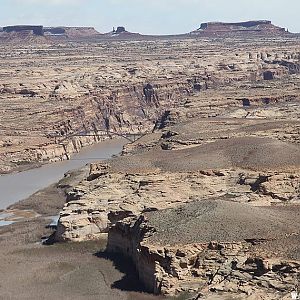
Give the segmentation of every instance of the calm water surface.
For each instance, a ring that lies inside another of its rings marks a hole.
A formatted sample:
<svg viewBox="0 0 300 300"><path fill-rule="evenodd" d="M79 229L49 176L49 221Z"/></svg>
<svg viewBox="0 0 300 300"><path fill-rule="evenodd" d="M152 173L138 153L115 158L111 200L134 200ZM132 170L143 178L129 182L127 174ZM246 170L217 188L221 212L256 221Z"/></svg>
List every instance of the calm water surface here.
<svg viewBox="0 0 300 300"><path fill-rule="evenodd" d="M121 139L119 140L111 140L105 141L90 147L85 148L71 158L71 160L49 164L38 168L23 172L0 176L0 209L5 209L10 205L26 198L39 190L48 186L60 180L67 171L81 167L89 163L109 158L113 155L120 153L123 147L128 141Z"/></svg>

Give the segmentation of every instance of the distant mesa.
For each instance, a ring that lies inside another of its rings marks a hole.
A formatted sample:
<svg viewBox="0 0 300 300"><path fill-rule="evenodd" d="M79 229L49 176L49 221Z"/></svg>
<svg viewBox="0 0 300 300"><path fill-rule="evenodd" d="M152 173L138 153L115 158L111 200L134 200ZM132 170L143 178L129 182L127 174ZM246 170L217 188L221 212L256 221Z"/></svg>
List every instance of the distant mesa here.
<svg viewBox="0 0 300 300"><path fill-rule="evenodd" d="M11 26L7 26L2 28L2 32L8 34L30 34L33 36L53 36L76 37L88 37L92 36L99 35L99 32L94 29L96 28L90 27L45 27L41 25L15 25Z"/></svg>
<svg viewBox="0 0 300 300"><path fill-rule="evenodd" d="M44 34L48 36L56 36L75 37L86 37L95 36L101 34L93 27L45 27L44 30Z"/></svg>
<svg viewBox="0 0 300 300"><path fill-rule="evenodd" d="M31 33L38 36L42 36L44 35L43 26L39 25L15 25L13 26L9 26L3 27L3 32L10 33L17 32L15 33L22 32L33 32Z"/></svg>
<svg viewBox="0 0 300 300"><path fill-rule="evenodd" d="M251 21L232 23L216 22L212 22L202 23L199 29L196 30L190 33L193 34L209 34L232 33L275 33L275 34L288 32L283 28L273 25L271 21L267 20L258 20L256 21Z"/></svg>
<svg viewBox="0 0 300 300"><path fill-rule="evenodd" d="M0 31L0 42L16 43L20 42L39 43L43 43L45 40L43 29L43 26L39 25L16 25L14 26L7 26L3 27Z"/></svg>
<svg viewBox="0 0 300 300"><path fill-rule="evenodd" d="M89 39L94 40L119 39L132 40L165 38L166 36L153 35L149 36L127 31L124 26L119 26L110 32L103 34L99 33L94 27L71 27L65 26L45 27L41 25L13 25L11 26L0 27L0 42L20 42L25 41L42 43L51 40L85 40ZM251 35L255 34L260 35L279 35L290 34L285 28L283 28L273 25L271 21L265 20L259 20L257 21L250 21L233 23L213 22L202 23L200 27L196 30L186 34L168 36L170 38L188 38L192 36L203 37L211 37L229 35Z"/></svg>

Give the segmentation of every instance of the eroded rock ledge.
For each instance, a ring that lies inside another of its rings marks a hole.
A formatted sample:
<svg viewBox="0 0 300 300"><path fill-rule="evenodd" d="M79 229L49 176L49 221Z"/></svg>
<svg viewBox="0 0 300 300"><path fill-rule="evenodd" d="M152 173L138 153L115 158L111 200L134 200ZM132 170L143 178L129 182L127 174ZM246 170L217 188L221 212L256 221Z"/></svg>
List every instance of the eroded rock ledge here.
<svg viewBox="0 0 300 300"><path fill-rule="evenodd" d="M299 218L299 207L280 210L273 208L266 208L250 207L244 204L236 203L220 200L203 200L188 204L179 208L147 213L138 218L128 218L118 222L109 230L108 245L108 251L122 254L127 257L131 258L136 266L140 278L150 292L160 294L177 295L182 292L199 293L203 295L218 292L230 292L232 297L238 294L247 299L281 299L294 288L300 273L299 253L296 246L299 241L299 224L293 221Z"/></svg>

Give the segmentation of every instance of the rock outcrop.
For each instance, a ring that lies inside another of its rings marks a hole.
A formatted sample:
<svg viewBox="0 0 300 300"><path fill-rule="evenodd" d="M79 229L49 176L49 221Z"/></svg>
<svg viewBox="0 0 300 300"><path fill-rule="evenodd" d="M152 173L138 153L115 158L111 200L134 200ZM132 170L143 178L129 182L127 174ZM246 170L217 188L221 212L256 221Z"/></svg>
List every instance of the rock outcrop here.
<svg viewBox="0 0 300 300"><path fill-rule="evenodd" d="M170 208L202 198L227 197L234 202L247 203L252 206L264 206L292 204L299 204L300 174L299 140L297 134L298 121L270 121L255 119L202 119L183 122L184 114L180 120L176 119L171 123L164 122L163 130L147 135L125 148L123 157L113 159L105 163L93 164L90 169L90 173L67 191L67 203L61 215L57 240L72 240L79 241L99 238L102 233L106 233L115 221L130 215L138 215L146 211Z"/></svg>
<svg viewBox="0 0 300 300"><path fill-rule="evenodd" d="M92 164L89 175L82 178L81 182L68 188L67 195L67 202L60 216L56 238L60 241L81 241L99 239L117 221L128 216L137 216L144 212L160 210L176 207L185 203L190 203L196 199L220 197L228 198L231 202L248 203L249 207L254 206L264 206L294 204L299 203L300 179L299 167L291 169L290 173L275 171L276 167L266 172L259 171L253 172L253 165L247 171L247 167L234 169L222 169L213 163L209 165L203 162L206 158L193 159L193 154L185 152L185 156L189 156L193 163L192 168L188 160L181 158L176 158L167 150L165 155L161 152L157 151L156 155L160 156L164 164L157 162L156 167L151 166L147 151L144 155L134 155L127 158L115 159L103 164ZM169 165L168 156L173 165ZM182 168L181 163L185 163L185 168Z"/></svg>
<svg viewBox="0 0 300 300"><path fill-rule="evenodd" d="M112 38L118 40L143 40L147 39L147 36L139 33L136 33L125 30L127 29L123 26L119 26L116 28L114 27L112 31L104 34L100 37L106 39L110 39Z"/></svg>
<svg viewBox="0 0 300 300"><path fill-rule="evenodd" d="M108 251L121 254L132 259L137 269L140 279L149 291L156 294L177 295L183 292L205 295L230 292L232 296L239 295L246 299L281 299L295 288L300 272L299 254L296 247L299 237L299 224L293 221L299 217L299 207L279 210L274 208L251 208L247 205L217 200L200 200L175 209L146 213L138 218L128 218L118 222L110 229L108 240Z"/></svg>
<svg viewBox="0 0 300 300"><path fill-rule="evenodd" d="M121 26L118 26L116 30L114 30L112 31L116 34L118 34L126 32L126 31L125 27Z"/></svg>

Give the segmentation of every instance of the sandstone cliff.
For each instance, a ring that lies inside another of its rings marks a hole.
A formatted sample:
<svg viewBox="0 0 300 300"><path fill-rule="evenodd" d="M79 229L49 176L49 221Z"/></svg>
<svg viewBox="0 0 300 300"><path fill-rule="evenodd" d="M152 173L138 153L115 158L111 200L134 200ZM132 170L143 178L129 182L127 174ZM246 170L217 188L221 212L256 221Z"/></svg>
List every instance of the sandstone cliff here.
<svg viewBox="0 0 300 300"><path fill-rule="evenodd" d="M300 179L299 169L300 165L299 146L299 124L297 110L291 109L295 115L289 113L289 120L285 119L290 109L290 102L271 105L269 114L273 116L271 111L281 109L286 105L285 113L276 121L250 117L241 119L224 117L202 119L205 108L198 106L201 114L197 115L193 108L193 117L183 111L181 117L177 116L167 122L165 115L160 123L162 128L125 147L123 156L106 162L91 165L89 173L67 189L67 203L61 215L56 239L79 241L98 238L109 230L110 225L127 216L136 215L149 210L158 210L175 207L183 203L188 203L196 199L228 196L232 201L246 203L253 206L261 206L295 204L299 201ZM265 111L265 106L257 106L248 109L249 116L251 111ZM227 106L221 110L228 111ZM217 105L214 110L220 110ZM241 108L236 107L237 112Z"/></svg>

